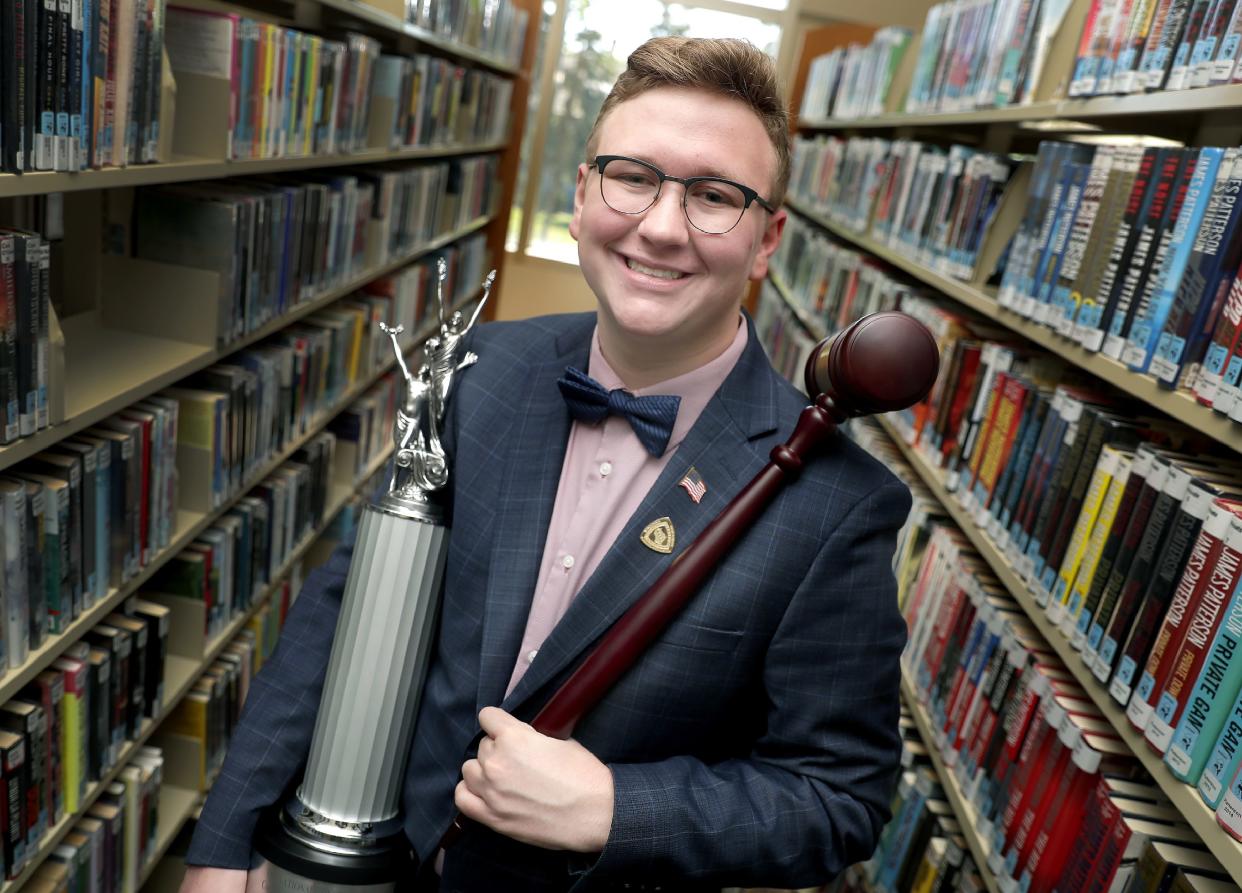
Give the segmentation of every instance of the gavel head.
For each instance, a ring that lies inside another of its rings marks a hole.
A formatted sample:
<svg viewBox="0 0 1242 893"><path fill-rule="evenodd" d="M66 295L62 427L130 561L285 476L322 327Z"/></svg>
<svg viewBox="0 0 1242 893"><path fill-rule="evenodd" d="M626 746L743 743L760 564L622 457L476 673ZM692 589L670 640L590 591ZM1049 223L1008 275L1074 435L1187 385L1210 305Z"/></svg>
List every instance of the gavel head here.
<svg viewBox="0 0 1242 893"><path fill-rule="evenodd" d="M823 394L829 397L837 411L845 418L904 409L923 399L935 383L939 366L939 354L934 338L925 326L909 315L892 310L868 315L821 342L812 350L805 368L805 383L812 400Z"/></svg>

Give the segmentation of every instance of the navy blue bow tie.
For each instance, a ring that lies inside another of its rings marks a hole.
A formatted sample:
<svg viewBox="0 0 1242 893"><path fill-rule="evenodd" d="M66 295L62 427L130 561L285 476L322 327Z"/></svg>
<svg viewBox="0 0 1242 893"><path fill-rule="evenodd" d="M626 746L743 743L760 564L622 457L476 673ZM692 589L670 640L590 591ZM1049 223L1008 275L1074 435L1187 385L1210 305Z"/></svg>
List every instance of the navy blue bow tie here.
<svg viewBox="0 0 1242 893"><path fill-rule="evenodd" d="M665 452L677 415L681 397L672 395L637 396L622 388L608 390L600 383L574 367L567 367L566 374L556 381L574 419L596 424L610 414L625 418L644 447L652 456L659 457Z"/></svg>

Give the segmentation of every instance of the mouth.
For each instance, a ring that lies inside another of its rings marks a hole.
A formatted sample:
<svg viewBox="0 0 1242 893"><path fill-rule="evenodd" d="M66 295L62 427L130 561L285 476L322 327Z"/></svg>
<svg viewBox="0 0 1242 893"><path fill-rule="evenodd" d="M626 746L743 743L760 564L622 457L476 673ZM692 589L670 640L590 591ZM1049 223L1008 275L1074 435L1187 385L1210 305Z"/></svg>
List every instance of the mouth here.
<svg viewBox="0 0 1242 893"><path fill-rule="evenodd" d="M667 281L675 281L685 278L688 274L677 270L644 264L629 257L622 256L622 259L629 270L652 278Z"/></svg>

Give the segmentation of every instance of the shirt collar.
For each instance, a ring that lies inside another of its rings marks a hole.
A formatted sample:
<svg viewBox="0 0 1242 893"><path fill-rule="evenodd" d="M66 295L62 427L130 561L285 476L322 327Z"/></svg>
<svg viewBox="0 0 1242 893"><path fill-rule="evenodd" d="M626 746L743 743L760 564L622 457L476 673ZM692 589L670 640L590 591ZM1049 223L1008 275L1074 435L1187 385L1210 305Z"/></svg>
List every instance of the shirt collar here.
<svg viewBox="0 0 1242 893"><path fill-rule="evenodd" d="M739 323L733 340L720 355L694 370L632 392L637 396L660 395L674 395L681 398L678 414L669 441L667 450L677 446L691 429L703 410L731 372L744 351L748 341L748 326L739 314ZM592 334L588 374L607 389L624 388L624 384L601 353L597 325Z"/></svg>

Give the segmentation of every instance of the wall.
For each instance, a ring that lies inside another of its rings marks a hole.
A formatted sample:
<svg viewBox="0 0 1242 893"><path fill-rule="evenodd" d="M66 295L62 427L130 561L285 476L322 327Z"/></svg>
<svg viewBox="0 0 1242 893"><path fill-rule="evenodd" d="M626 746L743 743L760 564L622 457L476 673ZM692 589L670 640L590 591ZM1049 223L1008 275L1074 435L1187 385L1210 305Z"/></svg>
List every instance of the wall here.
<svg viewBox="0 0 1242 893"><path fill-rule="evenodd" d="M542 314L594 310L596 306L595 298L582 276L577 266L507 252L503 268L505 278L497 283L497 304L494 318L498 320L514 320Z"/></svg>

